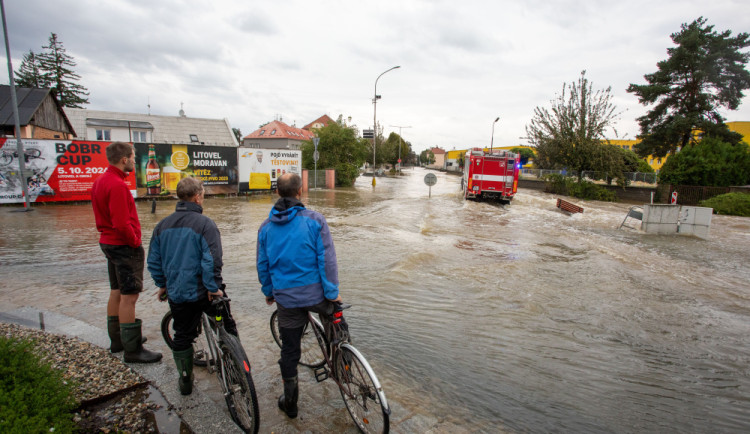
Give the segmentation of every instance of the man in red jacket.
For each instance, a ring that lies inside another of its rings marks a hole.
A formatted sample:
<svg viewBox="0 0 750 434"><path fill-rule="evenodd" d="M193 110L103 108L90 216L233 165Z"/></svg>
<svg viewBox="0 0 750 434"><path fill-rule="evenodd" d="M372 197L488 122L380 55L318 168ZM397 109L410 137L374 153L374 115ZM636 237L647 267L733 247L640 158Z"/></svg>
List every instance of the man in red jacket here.
<svg viewBox="0 0 750 434"><path fill-rule="evenodd" d="M106 157L111 166L94 182L91 192L93 207L97 229L100 233L100 246L107 259L111 291L107 307L108 332L111 342L110 351L114 353L124 350L124 362L151 363L161 361L162 353L149 351L144 348L141 327L141 320L135 317L135 305L140 293L143 289L143 277L145 254L141 242L141 228L133 196L124 180L135 168L135 154L131 144L120 142L113 142L106 149Z"/></svg>

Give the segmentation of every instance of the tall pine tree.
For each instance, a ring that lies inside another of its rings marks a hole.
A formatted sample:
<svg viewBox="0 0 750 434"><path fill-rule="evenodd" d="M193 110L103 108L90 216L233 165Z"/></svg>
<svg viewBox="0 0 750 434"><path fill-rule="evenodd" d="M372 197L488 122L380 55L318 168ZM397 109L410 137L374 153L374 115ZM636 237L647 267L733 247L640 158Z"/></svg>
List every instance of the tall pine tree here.
<svg viewBox="0 0 750 434"><path fill-rule="evenodd" d="M750 57L750 53L742 51L750 45L750 34L741 32L735 37L731 37L731 31L717 32L701 17L689 24L682 24L680 32L672 34L671 38L677 46L667 49L670 58L657 63L658 71L644 76L648 84L630 84L627 91L637 95L641 104L654 105L646 115L639 118L641 142L635 147L640 156L654 155L660 157L675 153L678 148L693 144L698 140L700 134L716 137L731 143L737 143L741 136L728 130L719 112L721 108L736 110L740 104L746 89L750 88L750 73L744 68Z"/></svg>
<svg viewBox="0 0 750 434"><path fill-rule="evenodd" d="M42 73L38 57L31 49L24 57L19 69L16 73L15 84L20 87L35 88L44 88L49 86L49 84Z"/></svg>
<svg viewBox="0 0 750 434"><path fill-rule="evenodd" d="M43 74L44 78L55 93L61 104L66 107L82 108L82 104L88 104L88 93L85 87L76 82L82 78L71 69L77 65L71 56L67 54L65 49L55 33L51 33L48 45L42 47L47 51L36 56L39 61L40 68Z"/></svg>

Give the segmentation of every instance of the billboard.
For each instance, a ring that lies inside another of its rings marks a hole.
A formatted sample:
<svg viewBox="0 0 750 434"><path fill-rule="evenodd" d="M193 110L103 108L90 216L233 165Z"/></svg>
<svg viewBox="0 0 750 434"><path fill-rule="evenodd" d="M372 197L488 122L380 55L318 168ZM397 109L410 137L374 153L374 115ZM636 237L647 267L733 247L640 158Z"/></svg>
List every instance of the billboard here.
<svg viewBox="0 0 750 434"><path fill-rule="evenodd" d="M295 173L301 176L301 158L302 154L301 150L269 149L239 148L237 153L238 157L239 179L239 192L243 192L267 190L276 190L276 179L284 173Z"/></svg>
<svg viewBox="0 0 750 434"><path fill-rule="evenodd" d="M16 139L0 138L0 203L24 203L22 182L26 183L30 202L45 202L90 200L90 193L93 183L106 169L109 165L106 158L105 149L111 142L91 141L76 141L23 139L26 173L23 180L19 176L19 165ZM136 191L136 174L131 172L125 180L134 196Z"/></svg>
<svg viewBox="0 0 750 434"><path fill-rule="evenodd" d="M136 180L138 197L175 194L177 183L183 178L191 176L203 179L206 194L220 194L237 193L237 148L196 145L135 143L136 157Z"/></svg>

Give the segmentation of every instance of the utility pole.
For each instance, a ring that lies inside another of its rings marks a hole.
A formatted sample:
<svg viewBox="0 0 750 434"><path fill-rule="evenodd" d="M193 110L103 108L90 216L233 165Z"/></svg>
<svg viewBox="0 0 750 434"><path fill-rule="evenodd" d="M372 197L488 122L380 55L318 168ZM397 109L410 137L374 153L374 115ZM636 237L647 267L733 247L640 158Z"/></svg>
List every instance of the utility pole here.
<svg viewBox="0 0 750 434"><path fill-rule="evenodd" d="M398 170L400 173L401 169L401 142L402 144L401 129L404 128L413 128L410 126L399 126L391 125L391 127L398 128L399 128L399 144L398 165Z"/></svg>
<svg viewBox="0 0 750 434"><path fill-rule="evenodd" d="M399 66L395 66L380 74L377 78L375 82L375 89L373 101L374 109L374 121L373 125L374 129L373 150L373 179L372 183L373 187L376 185L375 174L376 155L377 137L378 133L377 129L376 112L376 105L377 101L380 97L377 93L377 83L380 77L386 73L390 71L401 67Z"/></svg>
<svg viewBox="0 0 750 434"><path fill-rule="evenodd" d="M15 124L15 132L20 173L19 175L23 193L25 199L24 208L25 211L31 211L26 179L25 155L21 138L20 123L14 77L9 44L5 12L4 7L4 1L0 0L0 9L2 13L2 22L6 48L12 106Z"/></svg>

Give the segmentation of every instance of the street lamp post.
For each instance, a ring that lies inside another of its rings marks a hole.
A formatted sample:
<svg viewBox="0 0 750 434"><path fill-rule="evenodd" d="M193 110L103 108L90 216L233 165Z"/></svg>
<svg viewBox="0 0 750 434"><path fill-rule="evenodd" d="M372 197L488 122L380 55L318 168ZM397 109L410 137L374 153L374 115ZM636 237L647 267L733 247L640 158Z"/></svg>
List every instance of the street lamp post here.
<svg viewBox="0 0 750 434"><path fill-rule="evenodd" d="M380 74L377 78L375 82L375 89L373 101L374 109L374 121L373 126L374 126L373 149L373 180L372 182L373 188L376 184L375 176L376 156L377 137L378 133L377 131L376 112L376 105L377 101L380 97L377 93L377 83L380 77L386 73L394 69L400 68L400 66L395 66Z"/></svg>
<svg viewBox="0 0 750 434"><path fill-rule="evenodd" d="M499 120L499 116L493 121L492 126L492 130L491 147L490 154L491 154L493 149L494 135L494 130L495 122L496 124Z"/></svg>
<svg viewBox="0 0 750 434"><path fill-rule="evenodd" d="M401 129L404 128L411 128L411 126L400 126L391 125L391 127L398 128L399 128L399 146L398 163L398 167L400 173L401 163L401 142L402 144Z"/></svg>

